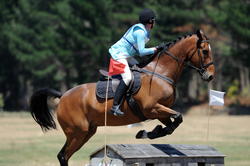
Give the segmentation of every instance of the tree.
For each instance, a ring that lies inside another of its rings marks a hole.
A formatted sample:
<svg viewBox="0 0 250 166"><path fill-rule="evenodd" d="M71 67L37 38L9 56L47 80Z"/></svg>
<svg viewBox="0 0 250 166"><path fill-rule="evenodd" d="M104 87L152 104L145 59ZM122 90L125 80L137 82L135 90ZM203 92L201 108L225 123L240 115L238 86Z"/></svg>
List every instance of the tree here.
<svg viewBox="0 0 250 166"><path fill-rule="evenodd" d="M0 68L0 93L2 93L4 101L4 109L12 110L19 109L20 107L20 93L21 93L20 89L21 85L19 83L19 77L22 72L20 72L21 66L21 64L20 64L15 56L11 54L9 46L9 41L7 35L10 31L8 24L13 17L12 13L17 3L18 2L13 0L11 1L1 1L0 9L1 13L0 16L0 20L2 24L0 27L0 42L1 40L0 49L0 59L1 63Z"/></svg>
<svg viewBox="0 0 250 166"><path fill-rule="evenodd" d="M232 54L234 59L237 64L240 75L241 94L248 94L250 89L249 72L250 67L250 45L249 47L250 39L250 21L249 17L250 13L250 6L249 1L242 0L236 2L231 0L228 2L228 6L226 12L228 17L225 23L227 26L230 33L232 37L232 43L233 45L232 50Z"/></svg>
<svg viewBox="0 0 250 166"><path fill-rule="evenodd" d="M207 12L209 16L213 21L216 28L219 29L220 27L220 33L224 34L224 40L218 40L223 42L216 42L220 49L220 53L226 57L219 62L225 62L222 68L226 68L229 70L223 70L221 75L227 76L227 81L223 81L224 83L228 82L230 83L235 82L236 79L240 81L241 89L241 93L245 93L250 90L249 77L249 63L250 65L249 52L250 33L249 26L250 28L249 12L250 6L248 1L241 0L236 2L231 0L227 1L223 0L218 2L214 0L214 6L210 6ZM225 86L230 88L230 84ZM238 70L240 72L234 72Z"/></svg>
<svg viewBox="0 0 250 166"><path fill-rule="evenodd" d="M175 40L179 36L195 31L200 28L204 30L207 35L211 40L211 45L215 59L216 71L217 75L213 85L217 90L225 90L232 85L232 82L240 82L240 89L242 94L248 92L250 88L249 81L249 68L250 64L249 51L250 36L249 23L249 2L246 0L235 1L231 0L203 0L198 2L194 0L186 1L188 0L173 1L169 0L150 0L146 1L138 0L100 0L96 1L76 0L52 0L48 1L38 0L34 1L30 0L2 0L0 3L0 19L1 23L0 30L0 58L1 62L0 69L0 95L3 94L5 109L13 109L27 108L27 101L33 90L42 87L52 87L64 91L76 85L87 82L97 81L97 72L100 67L107 67L109 58L108 49L113 43L120 39L123 34L132 24L137 23L139 12L144 8L150 8L156 11L157 18L155 27L151 34L152 38L148 46L154 46L164 42ZM180 98L184 99L188 102L193 101L200 101L201 97L206 94L207 88L196 73L185 70L178 85Z"/></svg>
<svg viewBox="0 0 250 166"><path fill-rule="evenodd" d="M2 12L1 19L5 19L5 15L9 16L5 21L1 31L1 38L5 43L1 49L1 56L6 66L0 67L15 66L11 72L5 69L1 70L1 75L7 75L8 78L1 77L3 85L5 83L7 87L3 87L4 97L7 101L13 101L10 105L16 105L18 108L17 100L27 95L27 91L31 85L35 89L42 87L51 87L60 89L64 91L77 84L95 79L97 74L97 68L102 65L103 52L107 49L106 43L110 41L110 32L108 19L109 15L108 5L109 1L85 1L65 0L41 1L21 0L14 3L5 2L3 8L8 8ZM10 106L5 108L12 109ZM12 82L7 85L6 82ZM9 87L13 84L13 88Z"/></svg>

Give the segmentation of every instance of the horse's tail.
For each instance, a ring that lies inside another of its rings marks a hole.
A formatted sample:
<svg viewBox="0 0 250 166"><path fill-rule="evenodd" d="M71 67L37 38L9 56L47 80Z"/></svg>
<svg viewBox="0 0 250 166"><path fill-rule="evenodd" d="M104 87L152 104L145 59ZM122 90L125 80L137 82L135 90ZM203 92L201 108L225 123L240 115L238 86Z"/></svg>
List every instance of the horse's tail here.
<svg viewBox="0 0 250 166"><path fill-rule="evenodd" d="M56 91L56 90L45 88L37 91L31 96L30 103L30 110L31 114L34 119L40 126L43 131L46 131L52 129L56 129L56 124L53 118L53 112L51 112L51 108L50 110L47 103L47 98L50 97L60 98L62 96L61 92Z"/></svg>

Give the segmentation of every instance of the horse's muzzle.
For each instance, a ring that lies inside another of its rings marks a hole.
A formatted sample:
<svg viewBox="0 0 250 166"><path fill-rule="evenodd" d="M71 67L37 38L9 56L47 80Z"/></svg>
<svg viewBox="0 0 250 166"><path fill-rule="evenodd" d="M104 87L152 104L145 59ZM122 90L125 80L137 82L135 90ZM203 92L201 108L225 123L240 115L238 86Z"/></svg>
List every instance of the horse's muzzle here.
<svg viewBox="0 0 250 166"><path fill-rule="evenodd" d="M201 75L202 79L209 82L210 81L214 78L214 76L208 72L206 71L202 72Z"/></svg>

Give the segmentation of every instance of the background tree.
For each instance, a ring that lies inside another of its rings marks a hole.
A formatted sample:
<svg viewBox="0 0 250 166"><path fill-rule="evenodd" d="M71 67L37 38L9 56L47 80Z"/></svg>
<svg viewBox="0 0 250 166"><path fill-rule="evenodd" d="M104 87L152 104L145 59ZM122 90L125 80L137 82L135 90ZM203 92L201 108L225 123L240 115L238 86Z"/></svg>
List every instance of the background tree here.
<svg viewBox="0 0 250 166"><path fill-rule="evenodd" d="M232 39L231 49L231 53L233 61L231 62L238 68L236 69L240 72L235 76L241 78L238 78L240 82L240 91L242 95L246 95L249 93L250 89L249 73L250 65L250 56L249 58L250 52L250 45L249 47L250 39L250 21L249 17L250 13L250 3L249 1L245 1L243 0L235 2L231 0L229 0L225 10L227 17L226 21L225 22L226 27L224 28L226 29L230 32Z"/></svg>
<svg viewBox="0 0 250 166"><path fill-rule="evenodd" d="M112 44L118 40L131 25L138 22L138 14L144 8L150 8L156 11L157 18L155 27L151 34L151 40L147 46L154 46L164 42L174 41L178 36L194 32L198 29L202 29L210 39L216 67L216 79L212 82L213 89L228 91L231 96L241 95L247 97L250 88L249 81L249 51L250 35L249 2L245 0L235 1L229 0L203 0L198 2L194 0L182 0L178 1L164 0L100 0L96 1L76 0L17 0L1 0L0 5L0 19L1 23L0 30L0 58L1 62L0 69L0 95L3 100L5 110L14 110L27 109L29 97L34 90L41 87L51 87L64 91L77 85L87 82L97 81L99 68L107 67L109 58L108 49ZM206 101L207 93L207 86L195 71L185 69L177 87L180 104L199 103Z"/></svg>

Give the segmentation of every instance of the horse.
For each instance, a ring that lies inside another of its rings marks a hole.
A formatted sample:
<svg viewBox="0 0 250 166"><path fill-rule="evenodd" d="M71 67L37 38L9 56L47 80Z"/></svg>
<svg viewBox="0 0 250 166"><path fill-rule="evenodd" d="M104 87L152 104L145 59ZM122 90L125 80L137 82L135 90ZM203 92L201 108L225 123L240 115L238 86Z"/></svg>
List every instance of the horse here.
<svg viewBox="0 0 250 166"><path fill-rule="evenodd" d="M175 86L185 66L189 66L198 71L204 81L210 81L214 78L215 72L215 67L213 63L213 58L209 41L206 35L200 29L197 32L180 37L176 40L166 44L166 48L151 60L143 69L151 72L153 74L141 73L141 86L138 92L133 96L140 108L143 115L148 119L158 119L164 126L158 125L150 132L142 130L137 133L136 138L148 138L152 139L172 134L175 129L182 123L182 115L178 112L170 108L174 104L176 87ZM97 127L105 125L105 103L107 110L110 110L114 99L108 99L107 102L99 100L96 95L96 83L85 83L68 90L63 94L53 89L41 89L33 93L30 100L30 108L31 114L34 119L40 126L43 131L57 128L53 116L56 111L57 119L66 137L66 142L60 151L57 156L61 166L68 166L68 161L73 154L78 150L96 133ZM115 126L126 125L141 122L142 120L133 114L127 102L125 100L121 108L126 115L119 117L107 113L107 118L106 125L111 126ZM47 101L50 97L54 97L54 103L56 107L53 109L49 109Z"/></svg>

